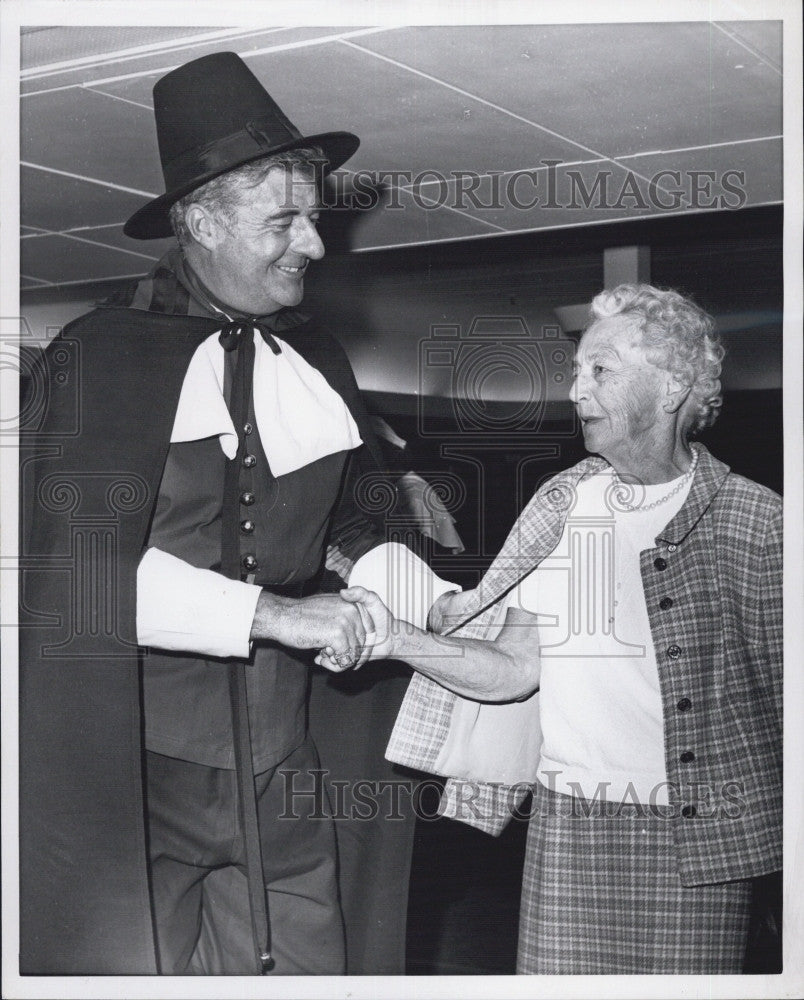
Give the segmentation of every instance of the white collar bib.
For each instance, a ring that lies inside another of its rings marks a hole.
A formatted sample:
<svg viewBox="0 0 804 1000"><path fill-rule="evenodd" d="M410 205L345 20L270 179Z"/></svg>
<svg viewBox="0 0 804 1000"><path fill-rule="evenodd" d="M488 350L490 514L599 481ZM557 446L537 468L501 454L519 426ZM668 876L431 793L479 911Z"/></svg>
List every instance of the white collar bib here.
<svg viewBox="0 0 804 1000"><path fill-rule="evenodd" d="M256 421L262 446L274 475L278 477L294 471L330 454L355 448L362 443L357 426L341 396L331 387L322 374L281 338L274 336L282 351L275 355L257 330L254 330L255 354L253 393ZM189 364L182 388L170 440L172 444L217 436L227 458L234 458L237 448L237 434L224 398L224 351L218 339L220 331L216 331L197 348Z"/></svg>

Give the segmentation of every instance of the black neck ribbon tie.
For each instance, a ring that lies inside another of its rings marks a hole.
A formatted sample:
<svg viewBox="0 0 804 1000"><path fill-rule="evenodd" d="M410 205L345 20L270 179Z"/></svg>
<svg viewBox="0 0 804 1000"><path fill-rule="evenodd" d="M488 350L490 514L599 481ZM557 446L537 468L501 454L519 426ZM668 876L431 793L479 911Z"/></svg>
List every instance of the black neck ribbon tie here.
<svg viewBox="0 0 804 1000"><path fill-rule="evenodd" d="M271 954L271 929L263 870L256 792L254 782L252 744L247 699L246 663L233 660L228 670L240 823L244 839L254 953L257 973L263 975L271 971L275 964ZM237 351L229 409L239 439L235 457L226 464L223 496L221 570L226 577L239 580L245 575L241 566L239 531L240 513L239 508L240 474L247 447L244 427L248 419L249 402L252 394L255 352L254 331L258 331L276 356L282 351L268 327L255 320L242 319L229 322L221 329L219 340L225 352Z"/></svg>

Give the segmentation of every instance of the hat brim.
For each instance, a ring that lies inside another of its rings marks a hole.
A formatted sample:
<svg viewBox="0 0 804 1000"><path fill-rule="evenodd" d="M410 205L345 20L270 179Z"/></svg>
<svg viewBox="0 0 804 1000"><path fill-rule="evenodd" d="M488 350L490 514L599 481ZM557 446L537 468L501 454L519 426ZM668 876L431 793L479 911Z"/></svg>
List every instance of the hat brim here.
<svg viewBox="0 0 804 1000"><path fill-rule="evenodd" d="M212 171L198 176L189 183L155 198L134 213L124 225L123 232L127 237L142 240L173 237L169 216L170 207L178 200L209 181L248 163L270 156L298 148L317 146L321 148L326 162L325 173L335 170L348 160L358 148L360 141L354 134L346 132L329 132L299 138L266 150L262 150L228 165L225 169Z"/></svg>

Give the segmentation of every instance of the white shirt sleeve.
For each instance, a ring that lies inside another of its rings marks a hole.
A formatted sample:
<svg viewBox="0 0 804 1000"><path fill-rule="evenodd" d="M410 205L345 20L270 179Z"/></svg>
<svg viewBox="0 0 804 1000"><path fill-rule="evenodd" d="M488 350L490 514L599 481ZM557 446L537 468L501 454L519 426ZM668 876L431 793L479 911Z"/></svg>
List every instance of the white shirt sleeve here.
<svg viewBox="0 0 804 1000"><path fill-rule="evenodd" d="M228 578L211 570L200 569L157 548L150 547L142 557L137 574L137 609L136 620L138 644L164 649L220 657L248 658L250 652L250 633L261 587Z"/></svg>
<svg viewBox="0 0 804 1000"><path fill-rule="evenodd" d="M423 561L404 545L391 541L371 549L356 561L349 577L348 586L361 586L378 594L395 618L411 623L422 630L426 629L427 617L432 604L444 593L451 591L460 591L462 588L437 576Z"/></svg>

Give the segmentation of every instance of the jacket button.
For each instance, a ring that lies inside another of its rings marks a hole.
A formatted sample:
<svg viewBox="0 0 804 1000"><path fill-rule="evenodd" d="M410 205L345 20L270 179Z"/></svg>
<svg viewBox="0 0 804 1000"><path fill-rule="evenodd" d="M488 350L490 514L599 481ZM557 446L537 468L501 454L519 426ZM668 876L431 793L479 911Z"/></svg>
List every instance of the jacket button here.
<svg viewBox="0 0 804 1000"><path fill-rule="evenodd" d="M253 426L250 422L246 422L243 428L243 431L246 436L250 435L253 431Z"/></svg>
<svg viewBox="0 0 804 1000"><path fill-rule="evenodd" d="M679 759L681 763L686 764L693 762L695 760L695 756L694 752L688 750L681 753Z"/></svg>
<svg viewBox="0 0 804 1000"><path fill-rule="evenodd" d="M668 545L668 551L672 553L676 551L677 549L677 545L675 544L672 544Z"/></svg>
<svg viewBox="0 0 804 1000"><path fill-rule="evenodd" d="M667 568L667 563L665 559L659 557L654 560L654 565L656 569L662 571Z"/></svg>
<svg viewBox="0 0 804 1000"><path fill-rule="evenodd" d="M240 503L246 506L250 506L254 504L256 499L254 493L246 491L240 494Z"/></svg>
<svg viewBox="0 0 804 1000"><path fill-rule="evenodd" d="M669 597L665 597L660 600L659 605L660 609L667 610L673 606L673 599Z"/></svg>
<svg viewBox="0 0 804 1000"><path fill-rule="evenodd" d="M685 712L689 710L692 706L691 700L686 697L680 699L677 703L677 709L681 712Z"/></svg>
<svg viewBox="0 0 804 1000"><path fill-rule="evenodd" d="M242 567L248 572L254 572L258 567L258 562L256 558L253 554L245 554L242 559Z"/></svg>
<svg viewBox="0 0 804 1000"><path fill-rule="evenodd" d="M243 520L240 524L240 529L242 533L246 534L250 534L254 532L255 528L254 522L250 520Z"/></svg>
<svg viewBox="0 0 804 1000"><path fill-rule="evenodd" d="M682 651L681 647L676 644L672 644L672 645L668 647L667 652L668 657L672 659L678 659L682 655Z"/></svg>
<svg viewBox="0 0 804 1000"><path fill-rule="evenodd" d="M256 465L256 457L251 454L246 454L243 458L242 462L243 466L247 468L251 468Z"/></svg>
<svg viewBox="0 0 804 1000"><path fill-rule="evenodd" d="M682 808L681 813L684 818L694 818L697 813L697 808L693 805L687 805Z"/></svg>

